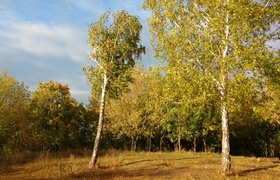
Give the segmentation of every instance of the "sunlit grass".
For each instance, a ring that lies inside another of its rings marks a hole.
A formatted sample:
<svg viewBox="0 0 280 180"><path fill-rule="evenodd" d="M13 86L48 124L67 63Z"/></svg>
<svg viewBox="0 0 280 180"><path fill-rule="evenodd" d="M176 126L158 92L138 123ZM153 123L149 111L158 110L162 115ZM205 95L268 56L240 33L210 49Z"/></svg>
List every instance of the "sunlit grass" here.
<svg viewBox="0 0 280 180"><path fill-rule="evenodd" d="M17 155L17 159L10 158L10 161L14 161L20 160L19 163L5 162L6 164L2 163L0 171L0 179L140 179L225 179L280 179L280 164L268 162L258 162L256 158L250 157L232 156L232 171L231 175L226 177L220 174L220 169L221 155L212 153L175 152L122 152L113 150L112 149L98 159L97 167L92 170L88 170L89 155L82 157L75 156L75 154L65 155L60 157L57 155L45 154L45 156L37 156L33 158L29 155L29 162L25 161Z"/></svg>

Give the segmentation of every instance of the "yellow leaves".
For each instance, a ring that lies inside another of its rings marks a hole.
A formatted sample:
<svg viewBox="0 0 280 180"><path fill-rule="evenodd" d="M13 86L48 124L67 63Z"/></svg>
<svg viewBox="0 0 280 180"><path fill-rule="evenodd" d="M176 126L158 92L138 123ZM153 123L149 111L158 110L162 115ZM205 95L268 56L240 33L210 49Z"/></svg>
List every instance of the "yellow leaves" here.
<svg viewBox="0 0 280 180"><path fill-rule="evenodd" d="M98 46L98 50L89 57L98 65L94 66L88 63L83 69L87 77L88 82L92 85L94 94L100 93L100 86L102 86L103 80L103 74L106 72L109 79L109 82L107 87L109 96L113 95L114 96L123 90L127 84L129 80L129 69L135 65L135 61L140 58L140 55L144 52L139 50L142 46L140 44L140 34L142 27L141 23L139 21L139 17L128 14L129 13L125 11L121 11L118 13L112 15L109 11L101 17L98 23L96 23L89 27L89 40L92 49ZM111 24L109 25L103 22L107 21L111 16L113 20Z"/></svg>

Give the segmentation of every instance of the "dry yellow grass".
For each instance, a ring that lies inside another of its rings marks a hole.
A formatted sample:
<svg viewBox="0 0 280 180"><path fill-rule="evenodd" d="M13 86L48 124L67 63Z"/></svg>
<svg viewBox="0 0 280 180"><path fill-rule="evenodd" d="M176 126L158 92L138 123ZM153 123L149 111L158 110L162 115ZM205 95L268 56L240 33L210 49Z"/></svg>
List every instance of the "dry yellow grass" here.
<svg viewBox="0 0 280 180"><path fill-rule="evenodd" d="M0 168L0 179L137 179L156 179L160 180L165 179L249 179L280 179L280 164L269 162L258 162L256 157L248 157L232 156L232 173L228 176L224 176L220 174L220 154L208 153L174 152L157 152L153 153L143 152L122 152L112 151L100 157L98 161L98 167L90 171L87 167L89 161L89 157L75 157L75 155L71 155L66 158L40 157L28 162L17 164L9 163L9 165L3 164Z"/></svg>

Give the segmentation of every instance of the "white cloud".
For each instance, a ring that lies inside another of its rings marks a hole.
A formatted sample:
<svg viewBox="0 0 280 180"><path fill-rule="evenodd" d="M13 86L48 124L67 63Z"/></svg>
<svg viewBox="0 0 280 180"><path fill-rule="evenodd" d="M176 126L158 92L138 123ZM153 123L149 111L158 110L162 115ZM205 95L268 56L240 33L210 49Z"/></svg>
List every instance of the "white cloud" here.
<svg viewBox="0 0 280 180"><path fill-rule="evenodd" d="M69 27L53 26L49 26L45 24L25 23L19 23L15 24L11 24L6 30L0 30L0 39L7 42L5 47L2 47L0 51L14 51L15 54L19 50L27 52L35 55L41 57L45 56L68 57L72 60L77 61L83 61L86 57L86 38L82 36L84 34L77 29L74 29Z"/></svg>
<svg viewBox="0 0 280 180"><path fill-rule="evenodd" d="M16 76L19 81L23 81L29 86L31 91L34 91L37 87L39 82L45 82L51 80L59 82L63 84L68 84L72 95L76 99L80 102L86 102L90 94L90 89L87 85L85 76L82 71L82 67L85 65L85 61L87 57L87 50L86 35L82 30L65 26L52 26L42 23L29 22L7 23L0 22L0 52L1 56L0 61L0 67L6 67L10 69L9 74Z"/></svg>
<svg viewBox="0 0 280 180"><path fill-rule="evenodd" d="M30 86L30 90L34 90L38 87L38 82L45 82L51 80L59 82L63 84L68 84L73 97L79 101L86 102L90 94L90 86L87 85L86 78L82 71L82 67L86 64L87 52L87 24L96 22L101 15L106 11L110 9L114 13L124 9L130 13L139 16L143 27L142 40L142 44L147 47L152 51L149 44L149 34L146 20L150 13L141 9L142 1L138 0L133 1L129 0L116 0L112 1L106 0L63 0L50 3L44 1L30 0L26 0L26 2L16 1L2 0L0 6L0 67L6 67L10 69L9 73L17 77L18 81L24 81L26 85ZM149 58L153 59L152 53L143 57L143 63L148 63Z"/></svg>
<svg viewBox="0 0 280 180"><path fill-rule="evenodd" d="M89 95L89 90L82 90L76 89L72 89L70 90L71 94L71 95L75 96L84 95Z"/></svg>

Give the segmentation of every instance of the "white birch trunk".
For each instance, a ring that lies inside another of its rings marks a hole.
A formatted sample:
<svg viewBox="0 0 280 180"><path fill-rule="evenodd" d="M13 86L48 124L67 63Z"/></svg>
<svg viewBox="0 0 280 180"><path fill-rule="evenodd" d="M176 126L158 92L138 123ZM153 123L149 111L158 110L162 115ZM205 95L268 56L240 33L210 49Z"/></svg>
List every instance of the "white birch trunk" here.
<svg viewBox="0 0 280 180"><path fill-rule="evenodd" d="M221 98L220 97L221 103L221 109L222 129L222 161L221 159L222 165L222 172L225 173L230 172L231 166L230 148L229 135L229 124L228 115L227 96L227 92L226 88L227 80L228 75L227 75L225 58L227 57L228 51L229 30L229 24L228 26L229 18L229 13L227 10L226 15L225 24L225 45L222 57L221 79L219 86ZM226 5L229 6L229 0L226 0Z"/></svg>
<svg viewBox="0 0 280 180"><path fill-rule="evenodd" d="M221 110L222 128L222 172L225 173L230 171L231 165L230 149L229 134L229 130L228 113L228 109L226 101L226 93L225 84L223 83L222 82L220 91L221 95Z"/></svg>
<svg viewBox="0 0 280 180"><path fill-rule="evenodd" d="M97 129L95 141L93 151L89 164L89 168L92 168L96 166L97 159L98 157L98 153L99 145L101 137L103 125L104 114L105 104L106 91L108 80L107 75L105 69L104 71L104 78L102 90L100 105L99 119Z"/></svg>

